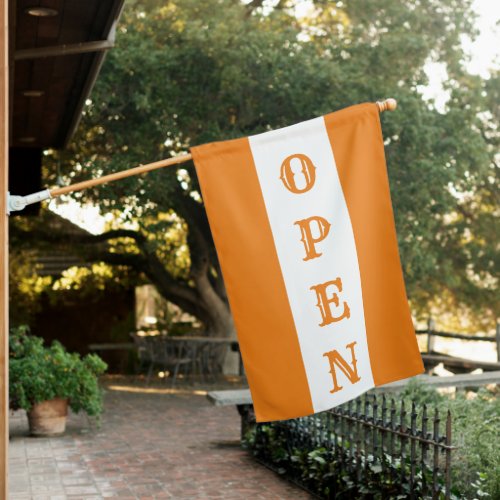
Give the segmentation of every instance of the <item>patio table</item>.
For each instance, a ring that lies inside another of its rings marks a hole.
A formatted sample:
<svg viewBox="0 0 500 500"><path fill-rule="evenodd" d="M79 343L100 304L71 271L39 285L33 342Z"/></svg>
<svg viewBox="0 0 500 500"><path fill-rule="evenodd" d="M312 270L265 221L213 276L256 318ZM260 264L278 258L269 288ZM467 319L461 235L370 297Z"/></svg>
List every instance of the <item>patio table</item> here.
<svg viewBox="0 0 500 500"><path fill-rule="evenodd" d="M179 350L186 353L187 357L191 358L192 361L190 369L192 375L199 374L202 378L205 373L209 375L214 375L217 370L216 362L217 355L221 348L227 346L239 351L237 340L229 338L221 337L191 336L187 335L183 336L167 336L164 337L166 342L170 342L179 345ZM240 374L242 374L242 370L241 355L240 356Z"/></svg>

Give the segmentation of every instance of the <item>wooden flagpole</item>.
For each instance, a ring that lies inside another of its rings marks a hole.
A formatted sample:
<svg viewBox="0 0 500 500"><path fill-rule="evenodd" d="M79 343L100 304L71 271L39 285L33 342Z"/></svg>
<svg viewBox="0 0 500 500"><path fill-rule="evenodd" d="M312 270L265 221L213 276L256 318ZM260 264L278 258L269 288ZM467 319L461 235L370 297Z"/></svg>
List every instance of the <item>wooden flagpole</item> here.
<svg viewBox="0 0 500 500"><path fill-rule="evenodd" d="M132 168L97 178L50 190L51 197L55 197L60 195L82 190L90 187L114 181L124 178L141 174L147 172L166 167L186 162L192 159L192 154L186 154L175 157Z"/></svg>
<svg viewBox="0 0 500 500"><path fill-rule="evenodd" d="M67 186L49 190L51 197L55 197L72 192L79 191L91 187L151 171L170 166L184 163L192 159L192 154L186 154L136 167L97 178ZM376 103L380 112L396 110L397 105L397 101L391 98Z"/></svg>

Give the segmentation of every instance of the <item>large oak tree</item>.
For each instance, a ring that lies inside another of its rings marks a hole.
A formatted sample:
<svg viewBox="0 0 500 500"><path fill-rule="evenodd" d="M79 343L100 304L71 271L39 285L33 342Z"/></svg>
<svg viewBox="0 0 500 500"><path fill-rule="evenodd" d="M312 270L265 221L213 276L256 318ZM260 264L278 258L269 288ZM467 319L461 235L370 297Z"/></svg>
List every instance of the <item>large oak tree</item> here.
<svg viewBox="0 0 500 500"><path fill-rule="evenodd" d="M494 153L498 144L498 107L492 107L500 88L498 75L487 81L466 72L461 36L474 36L470 0L373 0L315 1L310 9L295 10L299 2L290 1L188 0L129 0L117 32L117 45L109 54L87 107L78 133L69 151L58 156L63 174L73 182L186 152L191 145L253 134L301 121L359 102L395 96L400 103L398 112L382 117L389 173L403 267L409 296L415 311L422 311L429 302L442 296L490 315L495 301L494 209L493 185L497 169ZM233 325L219 265L192 164L132 178L76 194L74 198L96 202L103 212L121 213L125 226L99 236L100 245L83 247L89 258L133 267L155 284L162 295L200 319L209 332L231 336ZM443 110L421 97L427 81L425 65L430 62L441 63L449 75L443 86L450 98ZM55 175L54 158L49 155L46 163L48 180Z"/></svg>

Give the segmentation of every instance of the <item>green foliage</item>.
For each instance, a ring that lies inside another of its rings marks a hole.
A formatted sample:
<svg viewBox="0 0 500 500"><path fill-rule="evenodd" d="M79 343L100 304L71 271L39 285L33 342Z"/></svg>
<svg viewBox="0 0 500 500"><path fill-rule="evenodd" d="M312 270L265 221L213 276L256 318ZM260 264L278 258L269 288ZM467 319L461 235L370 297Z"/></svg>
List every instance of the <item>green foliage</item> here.
<svg viewBox="0 0 500 500"><path fill-rule="evenodd" d="M410 491L409 481L401 483L401 460L392 460L387 456L383 456L383 464L374 462L371 455L360 454L359 459L354 453L351 457L348 450L350 443L345 443L336 450L332 447L311 449L304 442L301 446L291 447L286 436L279 426L272 425L260 425L248 433L246 442L255 457L271 467L278 473L297 483L317 496L327 499L345 499L360 498L381 500L388 498L408 498ZM427 485L432 484L432 472L429 468L423 471L417 466L415 480L411 490L416 498L423 498L423 475L425 475ZM438 494L444 496L444 484L438 484Z"/></svg>
<svg viewBox="0 0 500 500"><path fill-rule="evenodd" d="M271 465L277 472L283 474L324 498L406 498L409 486L400 482L401 461L392 461L385 455L384 464L374 463L371 455L361 455L360 459L363 469L368 471L360 482L356 475L346 472L350 460L355 460L351 464L354 470L356 457L350 457L348 451L351 443L339 441L341 445L336 452L333 447L312 449L305 438L301 446L292 447L285 433L276 424L260 424L247 433L245 442L257 458ZM452 417L452 444L455 448L452 452L451 472L452 476L452 498L487 498L500 499L500 449L498 445L500 436L500 398L492 392L482 389L475 393L459 392L453 396L439 393L436 389L412 381L398 397L405 400L408 409L414 401L420 418L425 404L432 419L436 407L443 416L450 410ZM422 471L418 465L416 471L416 481L413 491L417 499L422 487L423 474L426 474L426 484L432 484L432 468ZM439 432L444 433L444 418ZM440 484L441 492L444 496L444 485Z"/></svg>
<svg viewBox="0 0 500 500"><path fill-rule="evenodd" d="M32 251L21 249L14 250L11 244L9 251L9 320L11 324L16 325L25 324L31 322L36 313L40 311L40 297L43 291L47 289L51 281L51 277L42 277L37 275L37 270L36 259Z"/></svg>
<svg viewBox="0 0 500 500"><path fill-rule="evenodd" d="M406 385L400 395L400 397L406 401L409 408L414 401L418 409L425 405L437 406L445 400L445 396L439 393L434 387L425 385L420 382L416 379L411 379Z"/></svg>
<svg viewBox="0 0 500 500"><path fill-rule="evenodd" d="M45 257L54 254L54 241L44 241L44 237L56 235L62 218L57 218L50 210L42 209L37 218L15 217L9 221L9 320L11 325L35 325L37 317L47 302L56 307L66 308L76 302L94 300L101 291L120 291L129 289L138 282L137 275L125 266L109 266L101 262L81 267L69 267L59 275L39 275L45 266L39 262ZM78 256L80 245L72 241L68 234L62 235L55 251ZM66 231L70 223L66 221Z"/></svg>
<svg viewBox="0 0 500 500"><path fill-rule="evenodd" d="M63 398L68 398L71 409L76 412L83 410L90 416L99 416L102 412L102 392L98 383L98 377L106 370L107 366L98 355L91 354L81 358L77 353L68 353L59 342L54 341L50 347L44 347L43 339L29 335L27 327L19 327L12 330L9 339L9 368L10 404L12 408L30 410L33 404L58 397Z"/></svg>
<svg viewBox="0 0 500 500"><path fill-rule="evenodd" d="M453 416L453 443L457 448L454 452L452 475L452 480L457 490L467 498L486 496L493 499L500 499L500 398L491 396L489 392L481 390L471 399L466 393L461 392L451 399L447 398L443 400L443 407L449 409Z"/></svg>
<svg viewBox="0 0 500 500"><path fill-rule="evenodd" d="M480 389L477 393L459 391L453 396L440 394L437 390L415 381L411 381L401 395L407 402L416 401L419 409L425 403L432 408L436 407L442 415L450 410L452 417L452 443L456 448L452 454L452 483L457 494L467 498L473 498L483 496L490 498L500 498L500 449L499 445L500 435L500 398L495 394L485 389Z"/></svg>
<svg viewBox="0 0 500 500"><path fill-rule="evenodd" d="M73 145L63 159L65 176L74 181L185 152L192 145L258 133L308 119L352 104L392 96L398 98L400 111L382 116L390 181L401 255L409 297L416 313L424 313L435 300L446 298L446 308L465 306L474 311L477 324L491 326L498 300L495 275L498 263L494 240L499 231L494 188L498 171L494 161L500 138L498 126L499 77L496 73L486 81L465 71L461 37L474 36L471 0L394 0L314 2L315 9L301 19L295 18L294 1L266 2L251 2L248 6L237 0L174 0L167 3L157 0L132 0L128 2L117 35L117 45L108 56ZM119 210L147 236L150 248L160 253L166 269L189 247L191 256L199 251L182 238L171 247L164 238L167 228L160 216L172 210L187 222L185 229L191 235L196 224L207 227L205 221L192 221L185 206L186 198L200 200L195 172L189 164L185 169L166 169L74 195L98 202L103 210ZM429 62L441 63L449 75L444 87L451 97L442 111L422 98L422 88L428 83L424 65ZM190 276L190 261L183 258L185 269L181 277ZM48 156L45 167L56 172Z"/></svg>

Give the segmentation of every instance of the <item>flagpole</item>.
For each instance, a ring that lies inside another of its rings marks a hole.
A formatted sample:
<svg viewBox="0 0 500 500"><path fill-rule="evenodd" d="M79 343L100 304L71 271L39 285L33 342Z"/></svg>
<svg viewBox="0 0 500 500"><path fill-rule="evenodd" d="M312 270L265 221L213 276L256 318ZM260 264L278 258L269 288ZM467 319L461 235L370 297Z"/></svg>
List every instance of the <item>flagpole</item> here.
<svg viewBox="0 0 500 500"><path fill-rule="evenodd" d="M191 154L185 154L171 158L139 166L93 179L58 188L48 189L26 196L10 196L9 201L9 207L10 211L21 210L27 205L69 193L74 192L121 179L166 167L181 164L189 161L193 158ZM390 98L383 101L377 101L376 104L380 113L387 111L394 111L397 106L397 100Z"/></svg>
<svg viewBox="0 0 500 500"><path fill-rule="evenodd" d="M179 156L163 160L132 168L100 177L98 178L50 190L51 198L72 192L79 191L87 188L106 183L115 181L124 178L141 174L147 172L166 167L187 162L192 159L192 155L190 154L179 155Z"/></svg>

